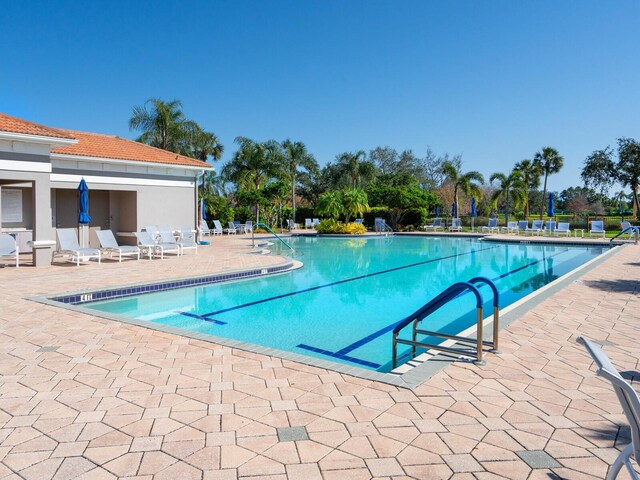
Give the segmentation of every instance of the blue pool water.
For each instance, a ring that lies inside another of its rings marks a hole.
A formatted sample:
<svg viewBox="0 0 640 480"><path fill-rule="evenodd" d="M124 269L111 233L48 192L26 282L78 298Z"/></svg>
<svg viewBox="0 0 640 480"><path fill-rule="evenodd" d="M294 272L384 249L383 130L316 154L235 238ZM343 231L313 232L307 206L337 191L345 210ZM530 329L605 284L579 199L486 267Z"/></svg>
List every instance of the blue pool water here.
<svg viewBox="0 0 640 480"><path fill-rule="evenodd" d="M285 274L230 283L177 289L85 304L87 308L138 319L344 363L380 371L389 371L391 358L391 331L396 324L453 283L483 276L493 280L500 292L500 308L505 307L602 253L603 247L495 243L463 238L417 237L346 238L293 238L289 240L301 257L305 267ZM475 304L473 295L462 295L423 321L422 328L455 334L475 324ZM482 287L487 315L491 312L491 295L488 287Z"/></svg>

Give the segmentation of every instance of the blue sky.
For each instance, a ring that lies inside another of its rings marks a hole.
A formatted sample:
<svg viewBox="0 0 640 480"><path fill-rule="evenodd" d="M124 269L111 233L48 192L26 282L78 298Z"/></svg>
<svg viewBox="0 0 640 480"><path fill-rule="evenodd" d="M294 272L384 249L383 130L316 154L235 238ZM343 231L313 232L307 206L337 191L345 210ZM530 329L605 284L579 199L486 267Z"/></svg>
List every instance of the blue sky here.
<svg viewBox="0 0 640 480"><path fill-rule="evenodd" d="M132 107L151 97L183 100L185 114L219 136L226 149L224 161L234 152L233 139L240 134L258 140L290 138L303 141L322 165L341 152L386 145L423 155L428 145L438 153L462 154L465 170L478 169L487 176L496 171L508 172L515 162L530 157L543 146L555 146L566 159L563 173L550 178L551 190L580 183L579 174L584 158L592 151L613 144L620 135L640 138L640 28L640 2L634 1L395 1L251 1L59 2L32 1L4 3L0 17L0 111L52 126L135 137L127 128Z"/></svg>

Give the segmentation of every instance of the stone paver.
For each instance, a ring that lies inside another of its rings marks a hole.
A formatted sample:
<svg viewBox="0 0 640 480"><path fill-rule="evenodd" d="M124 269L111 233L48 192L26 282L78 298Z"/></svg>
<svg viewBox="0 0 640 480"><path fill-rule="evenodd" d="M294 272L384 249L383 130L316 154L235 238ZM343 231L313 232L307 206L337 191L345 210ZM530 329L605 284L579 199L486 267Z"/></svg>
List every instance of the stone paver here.
<svg viewBox="0 0 640 480"><path fill-rule="evenodd" d="M466 363L453 363L412 391L302 364L94 317L25 300L30 296L279 264L279 257L250 254L248 237L216 238L196 256L149 261L62 266L0 270L0 478L171 479L303 478L307 480L391 478L493 479L500 478L602 478L620 449L629 442L629 431L612 389L594 374L589 357L574 340L579 334L600 342L620 371L637 371L640 357L636 341L640 316L640 246L630 245L521 317L501 333L501 356L492 356L484 368ZM280 436L287 432L306 432L307 438Z"/></svg>

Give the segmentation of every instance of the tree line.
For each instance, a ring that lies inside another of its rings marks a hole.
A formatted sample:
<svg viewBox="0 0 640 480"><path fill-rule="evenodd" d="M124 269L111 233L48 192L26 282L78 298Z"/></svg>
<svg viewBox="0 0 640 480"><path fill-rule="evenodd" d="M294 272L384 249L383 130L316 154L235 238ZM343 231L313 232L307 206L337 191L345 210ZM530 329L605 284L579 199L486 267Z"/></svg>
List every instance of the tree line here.
<svg viewBox="0 0 640 480"><path fill-rule="evenodd" d="M290 139L259 141L240 136L235 139L236 148L231 159L218 174L206 174L199 190L206 203L208 214L224 221L233 219L263 221L273 226L282 226L283 220L291 218L299 220L298 210L307 217L314 215L348 221L372 211L387 219L394 228L410 225L420 226L433 214L461 216L469 213L471 198L476 198L479 215L488 216L503 212L506 217L516 212L527 218L535 210L542 219L546 212L548 178L561 171L565 160L555 148L543 147L530 158L515 163L510 172L494 172L487 183L480 171L464 171L461 155L438 154L427 148L424 155L417 155L411 150L398 151L388 146L380 146L368 151L342 152L322 168L303 142ZM614 212L626 209L630 198L635 219L638 211L638 187L640 175L640 146L634 139L622 138L618 140L618 160L610 147L595 151L586 159L582 174L586 186L570 188L555 194L557 208L574 213L595 213ZM205 131L194 121L187 119L178 100L164 101L154 98L134 108L129 123L130 129L142 132L138 141L205 161L219 161L224 150L215 134ZM608 191L615 182L631 188L631 195L620 192L609 198Z"/></svg>

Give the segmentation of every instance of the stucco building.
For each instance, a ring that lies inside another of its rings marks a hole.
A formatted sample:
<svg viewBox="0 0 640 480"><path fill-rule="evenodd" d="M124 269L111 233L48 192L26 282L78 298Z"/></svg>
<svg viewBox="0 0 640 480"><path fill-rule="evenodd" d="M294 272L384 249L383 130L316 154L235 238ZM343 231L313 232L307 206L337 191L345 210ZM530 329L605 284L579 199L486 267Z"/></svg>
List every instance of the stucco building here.
<svg viewBox="0 0 640 480"><path fill-rule="evenodd" d="M111 229L121 243L131 243L133 239L131 232L156 224L193 228L197 225L198 179L204 172L213 169L208 163L115 136L52 128L0 113L0 231L13 233L17 238L21 252L33 250L36 265L50 264L55 245L55 228L77 227L78 208L77 187L83 177L89 186L91 229ZM96 246L97 238L90 232L89 241L91 246Z"/></svg>

